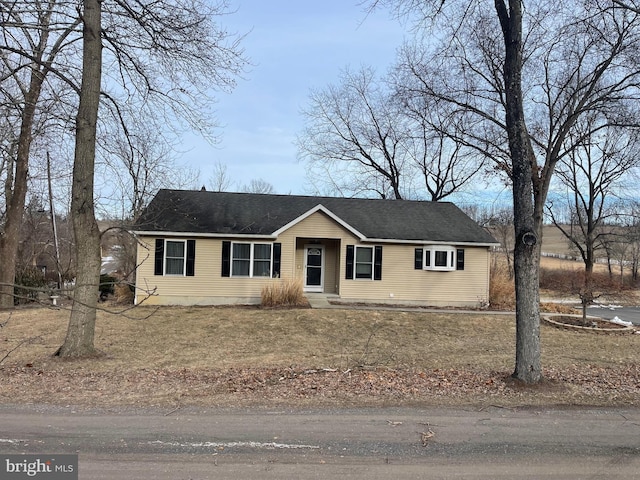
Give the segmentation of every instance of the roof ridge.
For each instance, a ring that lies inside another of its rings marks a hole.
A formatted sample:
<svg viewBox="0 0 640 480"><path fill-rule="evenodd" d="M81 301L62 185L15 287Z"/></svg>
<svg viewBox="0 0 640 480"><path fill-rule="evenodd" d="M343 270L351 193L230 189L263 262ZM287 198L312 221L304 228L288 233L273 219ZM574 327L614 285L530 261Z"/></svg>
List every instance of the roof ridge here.
<svg viewBox="0 0 640 480"><path fill-rule="evenodd" d="M238 195L249 196L301 198L328 199L334 200L357 201L395 202L402 202L425 203L441 205L453 205L457 207L453 201L437 201L422 199L406 199L384 198L356 197L347 197L320 195L304 194L290 194L268 193L241 192L218 191L183 189L171 189L163 188L158 191L189 193L197 194Z"/></svg>

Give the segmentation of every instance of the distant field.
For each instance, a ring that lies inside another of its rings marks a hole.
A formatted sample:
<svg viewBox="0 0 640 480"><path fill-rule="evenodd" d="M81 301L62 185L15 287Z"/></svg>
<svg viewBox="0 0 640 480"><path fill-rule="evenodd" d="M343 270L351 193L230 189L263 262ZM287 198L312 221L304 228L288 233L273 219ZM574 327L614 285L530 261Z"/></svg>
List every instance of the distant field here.
<svg viewBox="0 0 640 480"><path fill-rule="evenodd" d="M571 269L575 266L578 270L583 268L583 264L576 251L571 249L568 241L559 228L553 225L545 225L543 229L542 247L543 257L541 260L541 266L548 268L556 268ZM564 256L571 256L579 258L575 261L569 261L546 256L543 254L556 254ZM596 266L596 270L607 268L602 264ZM499 240L499 235L495 237Z"/></svg>
<svg viewBox="0 0 640 480"><path fill-rule="evenodd" d="M543 232L542 247L542 251L548 253L553 253L565 255L575 255L575 252L570 251L568 240L556 226L550 225L544 227Z"/></svg>
<svg viewBox="0 0 640 480"><path fill-rule="evenodd" d="M584 269L584 265L577 251L571 249L568 241L558 227L551 225L546 225L543 230L542 252L548 254L556 254L576 257L577 261L566 260L550 257L543 256L541 260L541 267L546 268L578 269L582 271ZM603 272L608 271L604 255L596 254L599 261L594 267L594 272Z"/></svg>
<svg viewBox="0 0 640 480"><path fill-rule="evenodd" d="M575 255L575 252L570 249L568 241L559 228L553 225L547 225L543 227L542 250L544 252L565 255ZM494 237L500 242L500 234L494 232ZM513 243L513 239L511 239L511 244Z"/></svg>

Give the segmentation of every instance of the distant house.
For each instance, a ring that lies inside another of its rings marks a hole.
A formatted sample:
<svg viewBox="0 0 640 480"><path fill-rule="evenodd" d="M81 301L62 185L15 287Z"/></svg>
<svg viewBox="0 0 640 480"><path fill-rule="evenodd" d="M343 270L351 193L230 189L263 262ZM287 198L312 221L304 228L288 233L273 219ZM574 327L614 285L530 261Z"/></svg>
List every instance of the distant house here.
<svg viewBox="0 0 640 480"><path fill-rule="evenodd" d="M142 291L155 289L155 294L144 302L151 304L178 305L251 304L260 302L261 290L268 283L287 278L302 278L305 292L331 294L339 301L407 304L441 306L476 306L489 300L490 247L497 245L495 239L452 203L440 202L207 192L201 191L160 190L133 228L139 240L136 303L141 300Z"/></svg>

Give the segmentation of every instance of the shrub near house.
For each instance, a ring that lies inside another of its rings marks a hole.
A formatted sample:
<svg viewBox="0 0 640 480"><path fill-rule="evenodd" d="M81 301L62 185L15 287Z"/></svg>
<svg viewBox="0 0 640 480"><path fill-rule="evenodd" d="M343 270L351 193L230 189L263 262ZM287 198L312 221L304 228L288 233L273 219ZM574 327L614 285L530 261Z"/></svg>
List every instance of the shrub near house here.
<svg viewBox="0 0 640 480"><path fill-rule="evenodd" d="M491 247L497 245L493 237L451 203L396 200L366 199L169 190L160 190L133 228L138 237L136 302L140 302L150 290L154 293L145 303L195 305L259 303L263 287L276 279L301 279L305 292L331 294L343 301L412 304L440 306L476 306L489 298L489 255Z"/></svg>

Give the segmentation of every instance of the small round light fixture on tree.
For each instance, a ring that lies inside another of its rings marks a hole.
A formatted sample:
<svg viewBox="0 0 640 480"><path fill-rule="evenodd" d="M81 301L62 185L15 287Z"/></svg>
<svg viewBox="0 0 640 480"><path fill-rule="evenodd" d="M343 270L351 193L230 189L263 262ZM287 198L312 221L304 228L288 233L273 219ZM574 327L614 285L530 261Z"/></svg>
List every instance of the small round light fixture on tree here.
<svg viewBox="0 0 640 480"><path fill-rule="evenodd" d="M524 245L532 247L532 246L536 245L537 241L537 236L532 232L529 231L522 234L521 239L524 244Z"/></svg>

